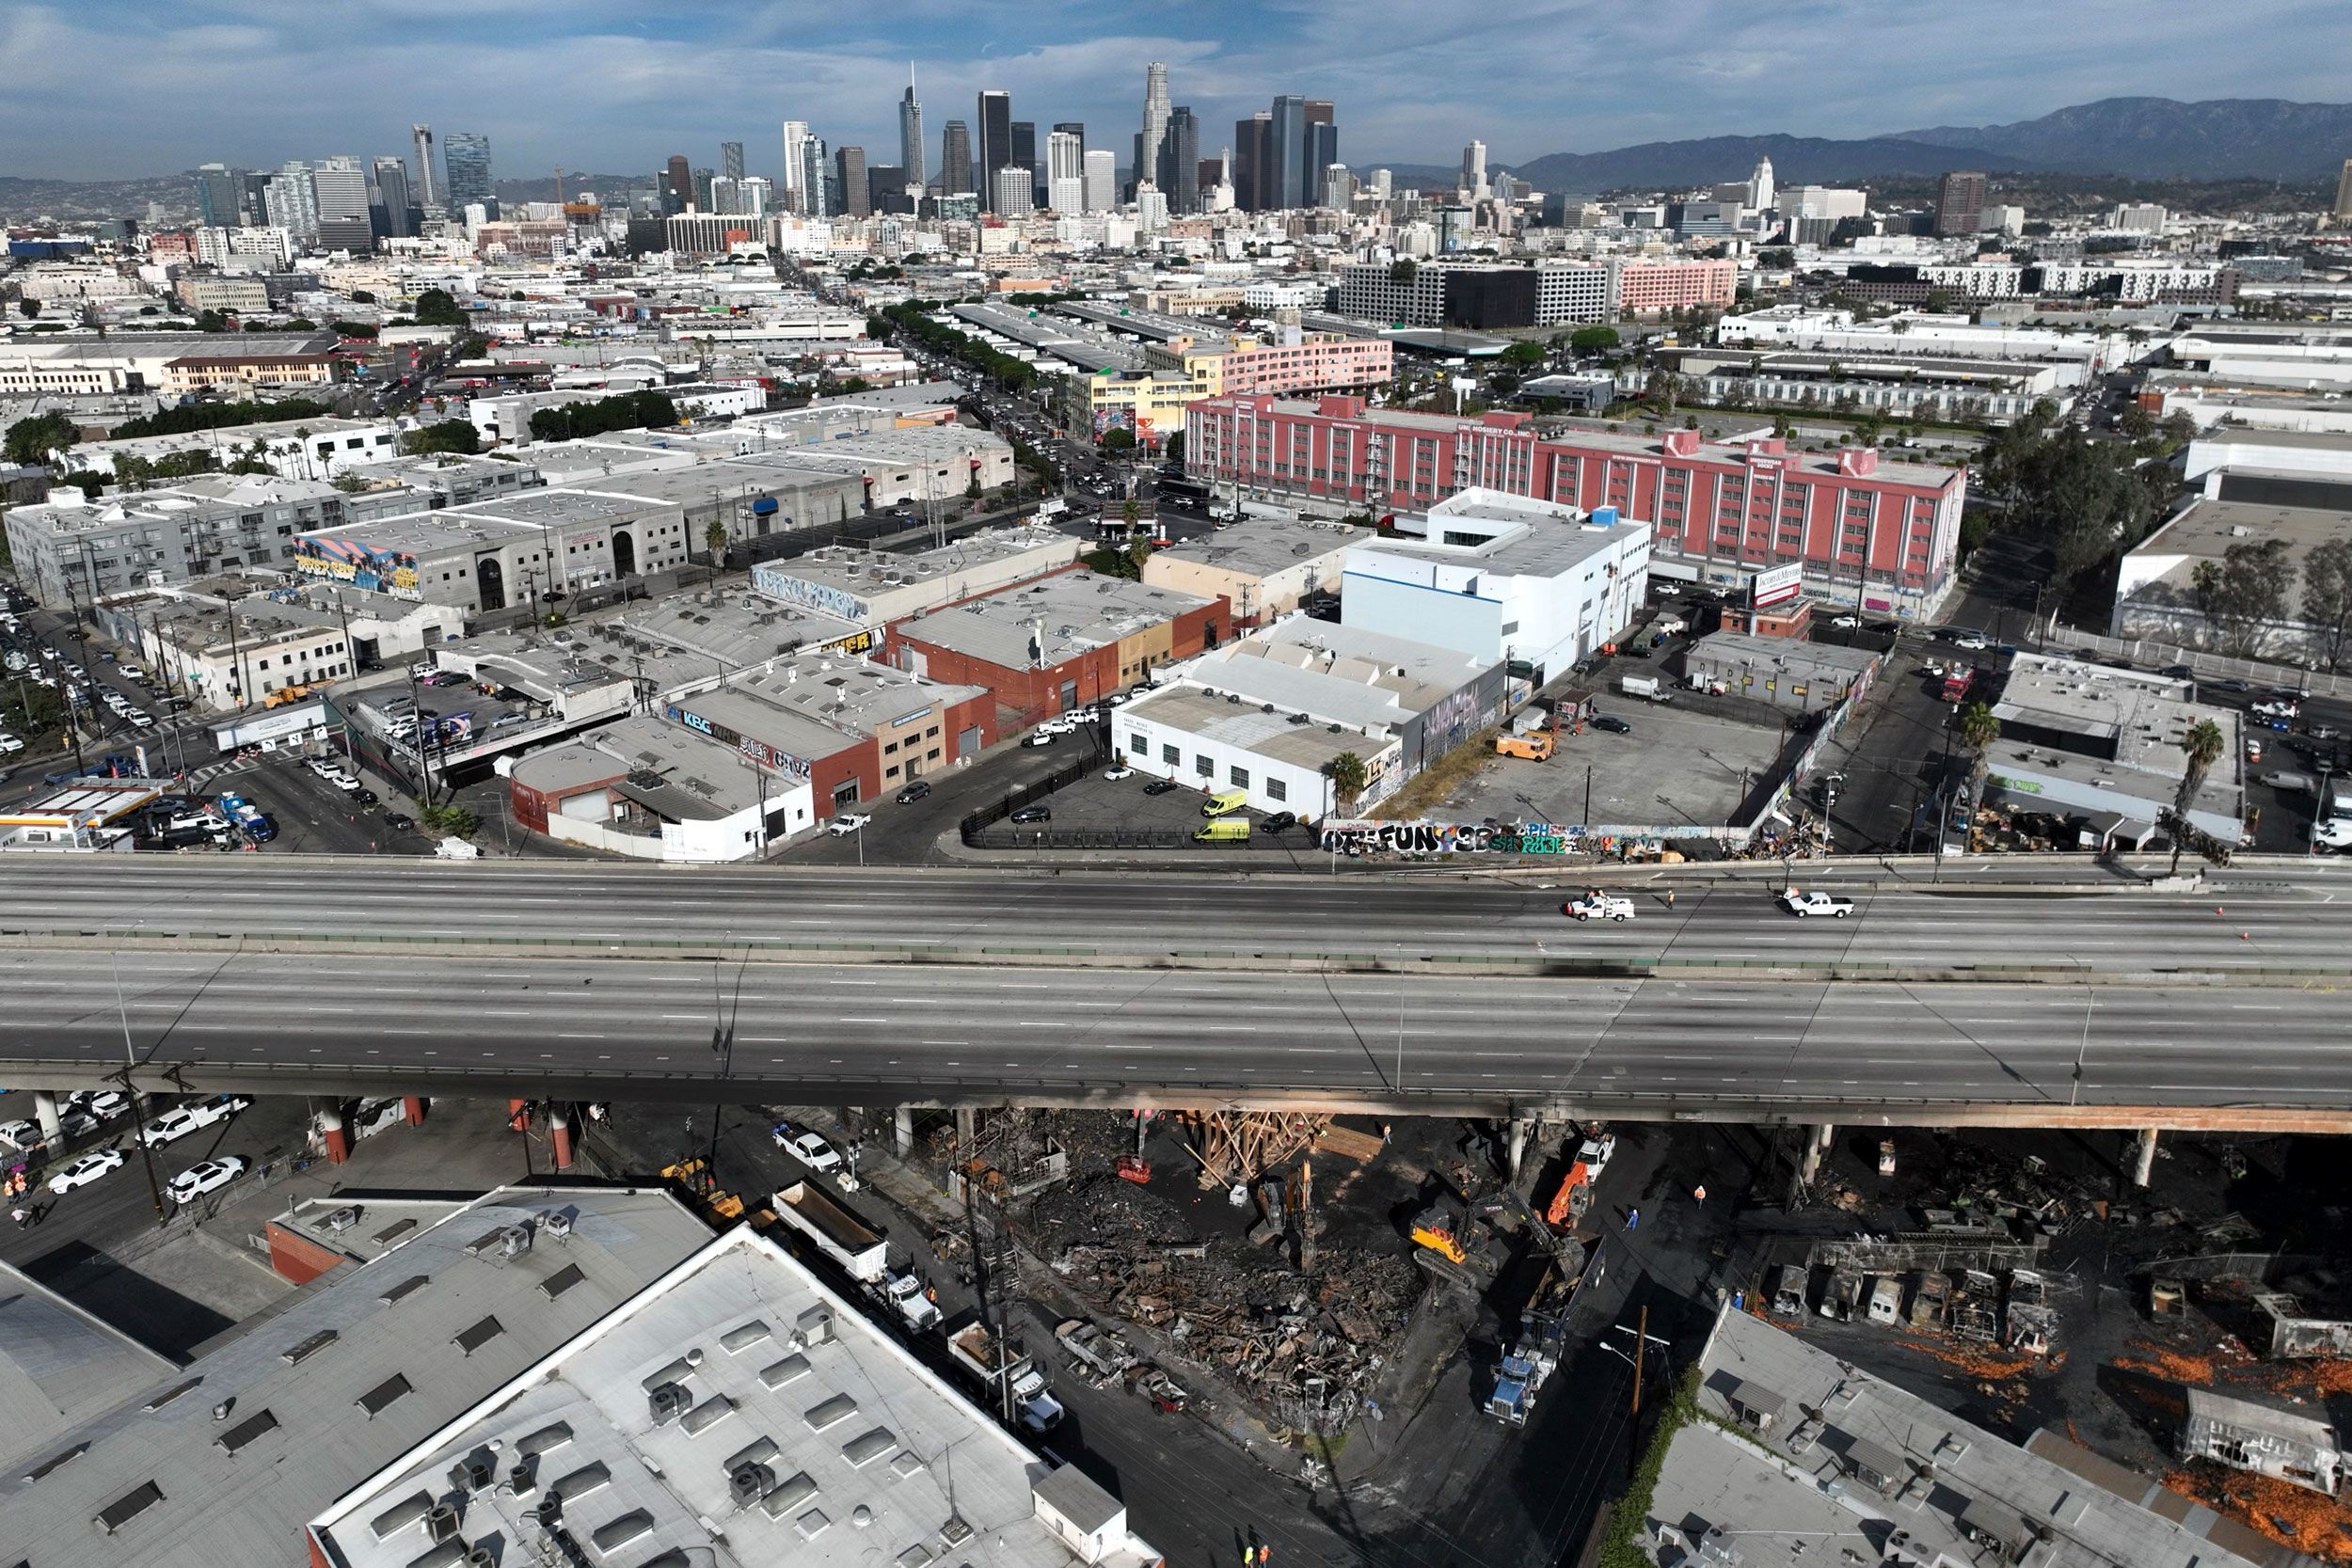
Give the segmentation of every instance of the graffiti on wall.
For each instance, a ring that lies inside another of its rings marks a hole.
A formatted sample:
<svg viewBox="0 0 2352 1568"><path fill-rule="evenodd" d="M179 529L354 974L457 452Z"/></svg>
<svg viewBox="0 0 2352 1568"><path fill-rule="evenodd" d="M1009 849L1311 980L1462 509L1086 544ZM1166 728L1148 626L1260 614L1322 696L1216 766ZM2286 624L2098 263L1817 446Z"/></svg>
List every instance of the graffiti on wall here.
<svg viewBox="0 0 2352 1568"><path fill-rule="evenodd" d="M356 542L326 536L311 536L295 540L294 565L298 572L410 600L421 600L421 578L415 556L402 552L380 550Z"/></svg>
<svg viewBox="0 0 2352 1568"><path fill-rule="evenodd" d="M810 776L813 767L808 761L783 751L755 737L744 736L730 727L675 705L664 705L664 718L725 744L735 746L742 756L755 764L799 781L806 781Z"/></svg>
<svg viewBox="0 0 2352 1568"><path fill-rule="evenodd" d="M868 610L866 604L840 588L810 581L771 565L754 569L753 591L771 600L851 621L862 619Z"/></svg>
<svg viewBox="0 0 2352 1568"><path fill-rule="evenodd" d="M1449 823L1423 819L1408 821L1327 820L1321 829L1319 847L1327 852L1357 854L1502 853L1566 854L1581 847L1586 831L1581 826L1564 826L1534 822L1517 824Z"/></svg>
<svg viewBox="0 0 2352 1568"><path fill-rule="evenodd" d="M1440 699L1425 711L1422 717L1422 757L1424 765L1461 743L1483 727L1481 704L1474 689L1465 687Z"/></svg>

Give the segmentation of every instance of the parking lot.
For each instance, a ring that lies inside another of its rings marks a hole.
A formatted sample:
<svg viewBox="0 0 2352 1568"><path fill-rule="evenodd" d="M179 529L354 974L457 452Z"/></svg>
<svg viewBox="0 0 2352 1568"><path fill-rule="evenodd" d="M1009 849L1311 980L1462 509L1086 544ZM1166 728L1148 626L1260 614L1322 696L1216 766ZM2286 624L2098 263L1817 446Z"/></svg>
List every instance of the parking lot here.
<svg viewBox="0 0 2352 1568"><path fill-rule="evenodd" d="M1622 719L1632 727L1629 735L1592 729L1562 736L1560 748L1549 762L1497 756L1426 813L1437 819L1477 822L1490 817L1503 821L1708 828L1728 824L1757 782L1771 773L1788 734L1779 715L1762 704L1678 692L1671 703L1658 704L1631 698L1601 698L1599 712Z"/></svg>
<svg viewBox="0 0 2352 1568"><path fill-rule="evenodd" d="M1053 814L1049 822L1030 825L1025 831L1036 832L1158 832L1189 835L1204 826L1201 806L1209 792L1182 784L1156 794L1148 793L1154 778L1139 770L1124 780L1104 780L1106 764L1054 794L1045 803ZM1310 848L1314 844L1309 829L1294 826L1286 832L1271 833L1263 831L1264 815L1254 810L1231 814L1250 820L1253 831L1248 841L1214 844L1201 847L1239 852ZM1008 821L992 830L992 837L1025 832L1023 826Z"/></svg>

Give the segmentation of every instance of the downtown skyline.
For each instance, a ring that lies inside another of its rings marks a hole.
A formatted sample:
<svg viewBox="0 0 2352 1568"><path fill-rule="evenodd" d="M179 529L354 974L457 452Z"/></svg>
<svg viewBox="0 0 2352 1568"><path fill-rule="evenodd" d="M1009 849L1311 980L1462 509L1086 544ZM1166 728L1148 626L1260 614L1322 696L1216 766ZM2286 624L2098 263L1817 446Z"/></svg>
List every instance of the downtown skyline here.
<svg viewBox="0 0 2352 1568"><path fill-rule="evenodd" d="M867 17L823 37L798 8L691 9L660 17L596 0L560 8L522 0L474 8L445 0L389 0L321 28L315 9L267 0L202 0L168 13L102 0L75 9L0 3L0 47L44 69L17 77L0 111L0 169L33 177L100 179L166 174L215 158L254 167L334 151L371 156L403 148L411 122L467 126L491 137L503 173L648 171L680 148L701 165L726 140L746 143L749 172L781 177L775 126L798 119L833 145L893 150L912 62L934 157L939 126L990 88L1012 94L1016 119L1089 124L1089 143L1125 150L1139 122L1145 64L1167 61L1171 101L1191 105L1202 125L1200 156L1215 156L1234 122L1285 91L1339 102L1352 166L1450 164L1471 137L1486 141L1496 166L1655 139L1776 132L1841 137L2019 119L2106 95L2341 97L2322 37L2352 48L2352 20L2314 0L2262 0L2232 16L2148 14L2112 0L2083 0L2068 40L1995 24L2030 14L2012 0L1983 0L1901 21L1845 0L1759 17L1714 0L1689 0L1661 20L1571 0L1522 8L1503 33L1454 34L1458 17L1381 0L1339 19L1304 7L1188 7L1162 31L1111 31L1076 8L977 4L917 15L892 38ZM452 27L467 29L464 50L445 47ZM123 115L125 92L152 111ZM1791 72L1808 85L1792 107Z"/></svg>

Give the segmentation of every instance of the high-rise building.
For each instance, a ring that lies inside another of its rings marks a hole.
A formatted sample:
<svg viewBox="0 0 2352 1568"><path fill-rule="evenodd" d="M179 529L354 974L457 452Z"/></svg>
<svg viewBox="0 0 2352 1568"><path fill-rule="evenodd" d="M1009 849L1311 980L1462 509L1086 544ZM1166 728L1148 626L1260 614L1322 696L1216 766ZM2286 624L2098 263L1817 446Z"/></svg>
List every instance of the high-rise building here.
<svg viewBox="0 0 2352 1568"><path fill-rule="evenodd" d="M1047 144L1048 204L1053 211L1062 214L1077 213L1085 209L1085 154L1082 135L1058 128L1049 134Z"/></svg>
<svg viewBox="0 0 2352 1568"><path fill-rule="evenodd" d="M1263 110L1250 119L1236 121L1231 177L1233 184L1236 207L1244 211L1260 211L1269 207L1271 146L1271 116Z"/></svg>
<svg viewBox="0 0 2352 1568"><path fill-rule="evenodd" d="M844 145L834 154L834 209L836 214L853 218L866 218L872 214L866 156L863 147Z"/></svg>
<svg viewBox="0 0 2352 1568"><path fill-rule="evenodd" d="M1087 150L1084 155L1085 181L1083 207L1086 212L1109 212L1118 205L1118 191L1116 155L1105 148Z"/></svg>
<svg viewBox="0 0 2352 1568"><path fill-rule="evenodd" d="M312 168L310 176L318 243L326 249L364 252L373 250L374 234L370 211L366 170L356 156L339 155L325 160Z"/></svg>
<svg viewBox="0 0 2352 1568"><path fill-rule="evenodd" d="M1473 138L1465 148L1462 156L1459 188L1473 199L1483 199L1490 194L1486 166L1486 144Z"/></svg>
<svg viewBox="0 0 2352 1568"><path fill-rule="evenodd" d="M804 165L803 145L808 137L808 122L797 120L782 121L781 140L783 159L782 195L784 211L799 213L804 210L803 172Z"/></svg>
<svg viewBox="0 0 2352 1568"><path fill-rule="evenodd" d="M1320 178L1318 204L1325 208L1344 213L1351 205L1356 183L1346 165L1334 163L1321 171Z"/></svg>
<svg viewBox="0 0 2352 1568"><path fill-rule="evenodd" d="M1752 211L1768 212L1774 208L1776 198L1776 186L1771 160L1767 157L1759 159L1751 175L1746 195L1746 204Z"/></svg>
<svg viewBox="0 0 2352 1568"><path fill-rule="evenodd" d="M939 183L941 196L975 195L973 152L968 127L961 119L950 119L943 129L942 158Z"/></svg>
<svg viewBox="0 0 2352 1568"><path fill-rule="evenodd" d="M443 188L437 175L434 147L434 134L427 124L412 124L412 138L416 166L418 204L429 213L442 206Z"/></svg>
<svg viewBox="0 0 2352 1568"><path fill-rule="evenodd" d="M2344 163L2339 181L2333 211L2334 217L2340 223L2352 223L2352 158L2346 158Z"/></svg>
<svg viewBox="0 0 2352 1568"><path fill-rule="evenodd" d="M1033 176L1029 168L1008 163L994 171L992 177L990 195L992 211L1005 216L1023 215L1032 211Z"/></svg>
<svg viewBox="0 0 2352 1568"><path fill-rule="evenodd" d="M765 176L747 175L738 185L739 213L755 217L765 217L772 210L772 184Z"/></svg>
<svg viewBox="0 0 2352 1568"><path fill-rule="evenodd" d="M1012 121L1009 126L1010 164L1030 170L1032 182L1032 207L1039 205L1039 188L1043 182L1042 164L1039 157L1035 121Z"/></svg>
<svg viewBox="0 0 2352 1568"><path fill-rule="evenodd" d="M459 214L469 205L481 204L486 217L495 219L500 214L494 189L490 143L486 135L474 133L453 133L444 143L444 160L447 176L447 205Z"/></svg>
<svg viewBox="0 0 2352 1568"><path fill-rule="evenodd" d="M1160 172L1163 167L1163 144L1171 109L1166 63L1154 61L1147 64L1147 87L1141 127L1136 148L1135 177L1138 183L1149 180L1160 184Z"/></svg>
<svg viewBox="0 0 2352 1568"><path fill-rule="evenodd" d="M268 225L285 229L293 239L307 245L317 239L317 211L310 166L299 161L291 161L268 178L266 189L265 217Z"/></svg>
<svg viewBox="0 0 2352 1568"><path fill-rule="evenodd" d="M1963 236L1976 234L1982 229L1982 214L1989 187L1987 177L1983 172L1958 171L1945 173L1939 180L1933 232L1938 236Z"/></svg>
<svg viewBox="0 0 2352 1568"><path fill-rule="evenodd" d="M745 176L744 144L739 141L729 141L721 143L722 159L720 173L731 181L740 182Z"/></svg>
<svg viewBox="0 0 2352 1568"><path fill-rule="evenodd" d="M984 199L993 211L996 188L995 173L1012 161L1009 94L1001 90L983 90L977 94L977 173Z"/></svg>
<svg viewBox="0 0 2352 1568"><path fill-rule="evenodd" d="M1052 128L1053 133L1073 136L1077 139L1080 158L1082 163L1086 149L1086 128L1083 122L1057 122Z"/></svg>
<svg viewBox="0 0 2352 1568"><path fill-rule="evenodd" d="M1306 155L1300 197L1300 204L1311 204L1317 200L1320 171L1340 160L1333 104L1330 101L1306 100L1304 103Z"/></svg>
<svg viewBox="0 0 2352 1568"><path fill-rule="evenodd" d="M1370 171L1369 184L1372 193L1376 198L1385 201L1392 195L1392 171L1385 166Z"/></svg>
<svg viewBox="0 0 2352 1568"><path fill-rule="evenodd" d="M242 194L239 172L222 163L201 165L197 172L196 191L201 225L208 228L234 228L240 226L239 201Z"/></svg>
<svg viewBox="0 0 2352 1568"><path fill-rule="evenodd" d="M1273 185L1263 205L1274 210L1304 206L1309 151L1305 98L1292 94L1277 97L1272 108Z"/></svg>
<svg viewBox="0 0 2352 1568"><path fill-rule="evenodd" d="M901 166L867 164L866 171L866 184L868 212L872 214L910 214L915 211L914 198L911 196L905 169Z"/></svg>
<svg viewBox="0 0 2352 1568"><path fill-rule="evenodd" d="M269 182L274 176L266 171L247 171L240 176L241 189L239 214L242 223L253 227L269 226L267 193Z"/></svg>
<svg viewBox="0 0 2352 1568"><path fill-rule="evenodd" d="M802 212L812 218L829 215L834 211L826 143L822 137L809 134L802 140Z"/></svg>
<svg viewBox="0 0 2352 1568"><path fill-rule="evenodd" d="M406 166L400 157L379 157L373 160L373 181L375 190L371 205L371 217L375 220L375 230L382 238L412 237L417 231L412 221L411 199Z"/></svg>
<svg viewBox="0 0 2352 1568"><path fill-rule="evenodd" d="M665 215L695 210L695 192L688 159L682 154L673 154L667 159L663 180Z"/></svg>
<svg viewBox="0 0 2352 1568"><path fill-rule="evenodd" d="M1170 112L1163 131L1158 185L1167 195L1171 214L1194 214L1200 210L1200 188L1199 175L1199 121L1188 106L1178 106Z"/></svg>
<svg viewBox="0 0 2352 1568"><path fill-rule="evenodd" d="M903 170L902 184L918 192L927 182L921 104L916 96L913 66L911 62L909 85L899 105L900 163Z"/></svg>
<svg viewBox="0 0 2352 1568"><path fill-rule="evenodd" d="M691 169L692 210L702 214L715 213L714 188L717 177L711 168L705 166Z"/></svg>

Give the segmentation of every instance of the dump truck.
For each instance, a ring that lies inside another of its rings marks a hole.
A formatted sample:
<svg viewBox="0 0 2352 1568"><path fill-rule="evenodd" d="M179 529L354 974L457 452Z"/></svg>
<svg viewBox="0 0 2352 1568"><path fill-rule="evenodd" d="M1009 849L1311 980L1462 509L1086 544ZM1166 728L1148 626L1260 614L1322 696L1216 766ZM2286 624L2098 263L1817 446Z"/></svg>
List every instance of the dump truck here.
<svg viewBox="0 0 2352 1568"><path fill-rule="evenodd" d="M1586 1252L1572 1245L1549 1259L1520 1317L1518 1334L1499 1363L1495 1385L1483 1407L1486 1415L1515 1425L1527 1425L1541 1389L1561 1366L1570 1311L1585 1277L1600 1278L1602 1243L1596 1241Z"/></svg>
<svg viewBox="0 0 2352 1568"><path fill-rule="evenodd" d="M868 1286L878 1286L887 1272L887 1249L884 1238L807 1181L798 1181L775 1193L774 1210L779 1218L813 1241L818 1250L843 1267L852 1279Z"/></svg>
<svg viewBox="0 0 2352 1568"><path fill-rule="evenodd" d="M1013 1424L1037 1434L1052 1431L1062 1419L1063 1409L1051 1395L1043 1377L1027 1355L1012 1351L983 1323L975 1323L948 1337L948 1345L954 1364L979 1390L979 1402Z"/></svg>
<svg viewBox="0 0 2352 1568"><path fill-rule="evenodd" d="M938 1325L942 1320L940 1309L930 1297L921 1280L911 1274L887 1273L871 1290L876 1298L889 1307L911 1333L922 1334Z"/></svg>

